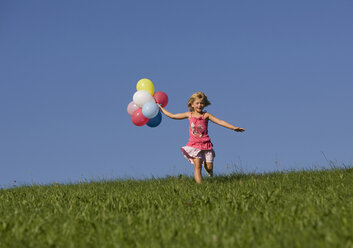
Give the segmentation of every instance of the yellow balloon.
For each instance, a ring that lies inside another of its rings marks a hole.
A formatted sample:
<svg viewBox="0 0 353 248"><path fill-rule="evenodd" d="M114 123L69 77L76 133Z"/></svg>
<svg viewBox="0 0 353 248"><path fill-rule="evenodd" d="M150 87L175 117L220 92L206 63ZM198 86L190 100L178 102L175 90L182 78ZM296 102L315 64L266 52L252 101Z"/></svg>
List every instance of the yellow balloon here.
<svg viewBox="0 0 353 248"><path fill-rule="evenodd" d="M153 97L155 89L153 84L151 80L145 78L140 80L139 80L136 86L136 87L138 91L140 90L144 90L148 91Z"/></svg>

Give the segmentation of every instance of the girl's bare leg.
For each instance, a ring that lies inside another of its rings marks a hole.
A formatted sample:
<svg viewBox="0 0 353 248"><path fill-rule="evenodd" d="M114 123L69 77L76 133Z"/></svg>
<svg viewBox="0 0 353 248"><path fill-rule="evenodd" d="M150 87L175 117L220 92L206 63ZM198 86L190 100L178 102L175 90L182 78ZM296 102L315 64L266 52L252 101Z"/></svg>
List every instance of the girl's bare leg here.
<svg viewBox="0 0 353 248"><path fill-rule="evenodd" d="M201 169L202 167L202 163L201 159L197 158L195 158L194 160L193 158L194 166L194 176L195 180L197 183L201 183L202 179Z"/></svg>
<svg viewBox="0 0 353 248"><path fill-rule="evenodd" d="M205 168L210 175L211 176L213 176L213 162L206 162L206 164Z"/></svg>

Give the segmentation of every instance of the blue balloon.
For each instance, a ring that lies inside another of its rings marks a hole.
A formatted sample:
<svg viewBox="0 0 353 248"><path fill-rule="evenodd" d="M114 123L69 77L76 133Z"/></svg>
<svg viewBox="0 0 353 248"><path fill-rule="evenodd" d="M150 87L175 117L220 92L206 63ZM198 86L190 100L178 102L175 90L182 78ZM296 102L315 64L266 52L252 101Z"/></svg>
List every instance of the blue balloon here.
<svg viewBox="0 0 353 248"><path fill-rule="evenodd" d="M155 118L159 111L159 109L158 105L154 102L148 102L143 105L142 110L143 115L147 118L150 119Z"/></svg>
<svg viewBox="0 0 353 248"><path fill-rule="evenodd" d="M162 116L161 112L159 112L156 117L155 117L151 119L147 122L147 126L151 127L153 127L151 128L156 127L160 124L162 120Z"/></svg>

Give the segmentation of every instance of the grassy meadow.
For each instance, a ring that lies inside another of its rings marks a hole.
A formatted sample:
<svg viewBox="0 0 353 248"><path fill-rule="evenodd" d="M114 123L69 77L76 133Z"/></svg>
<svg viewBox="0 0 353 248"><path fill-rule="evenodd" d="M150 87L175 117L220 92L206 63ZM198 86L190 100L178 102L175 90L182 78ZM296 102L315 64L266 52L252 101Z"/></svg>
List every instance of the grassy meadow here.
<svg viewBox="0 0 353 248"><path fill-rule="evenodd" d="M233 174L226 176L217 176L205 179L201 185L197 185L192 177L183 176L144 180L125 180L90 182L66 185L57 184L24 186L7 189L0 189L0 247L160 247L318 247L353 247L353 169L333 169L329 170L305 171L263 174Z"/></svg>

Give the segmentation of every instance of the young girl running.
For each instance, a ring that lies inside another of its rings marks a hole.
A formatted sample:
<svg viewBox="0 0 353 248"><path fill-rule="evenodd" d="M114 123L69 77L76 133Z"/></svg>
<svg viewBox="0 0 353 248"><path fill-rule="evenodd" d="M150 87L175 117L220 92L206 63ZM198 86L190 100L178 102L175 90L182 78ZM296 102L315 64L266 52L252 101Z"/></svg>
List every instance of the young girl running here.
<svg viewBox="0 0 353 248"><path fill-rule="evenodd" d="M190 136L189 141L181 150L183 154L194 166L194 178L197 183L201 183L202 179L201 169L203 165L208 176L213 176L213 162L215 155L213 148L213 145L208 134L208 120L222 126L238 132L243 132L245 129L237 127L222 120L203 110L206 106L211 104L203 92L195 92L190 98L187 104L187 106L190 112L174 114L166 110L160 106L161 111L167 116L173 119L189 119L189 130Z"/></svg>

